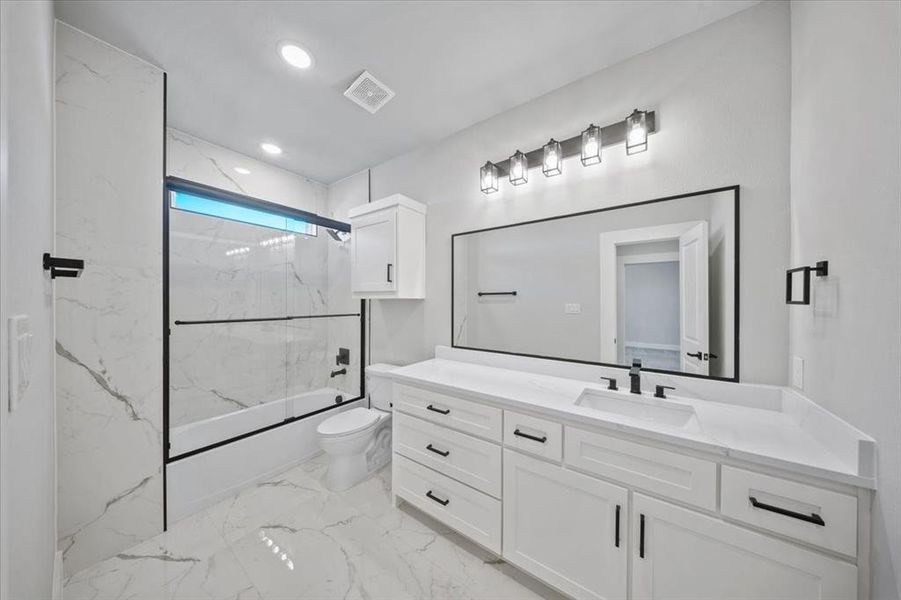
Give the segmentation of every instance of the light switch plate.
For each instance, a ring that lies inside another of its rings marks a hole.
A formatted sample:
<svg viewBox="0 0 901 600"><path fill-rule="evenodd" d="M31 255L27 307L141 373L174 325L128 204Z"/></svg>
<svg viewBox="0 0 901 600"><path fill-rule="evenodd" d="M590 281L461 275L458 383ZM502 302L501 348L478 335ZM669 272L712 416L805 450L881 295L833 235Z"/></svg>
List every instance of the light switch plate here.
<svg viewBox="0 0 901 600"><path fill-rule="evenodd" d="M564 306L564 314L581 314L582 310L581 309L581 304L577 303L566 303Z"/></svg>
<svg viewBox="0 0 901 600"><path fill-rule="evenodd" d="M803 390L803 384L804 362L803 358L796 356L792 356L792 386L799 390Z"/></svg>

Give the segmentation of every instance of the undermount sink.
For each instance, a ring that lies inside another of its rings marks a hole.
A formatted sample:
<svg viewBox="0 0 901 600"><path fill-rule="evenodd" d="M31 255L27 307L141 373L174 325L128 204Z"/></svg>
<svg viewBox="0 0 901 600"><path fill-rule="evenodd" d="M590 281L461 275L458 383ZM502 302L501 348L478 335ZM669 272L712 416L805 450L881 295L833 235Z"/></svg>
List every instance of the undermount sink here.
<svg viewBox="0 0 901 600"><path fill-rule="evenodd" d="M657 425L673 428L700 430L694 406L678 402L650 397L628 394L624 392L607 392L595 389L585 389L575 402L575 405L606 413Z"/></svg>

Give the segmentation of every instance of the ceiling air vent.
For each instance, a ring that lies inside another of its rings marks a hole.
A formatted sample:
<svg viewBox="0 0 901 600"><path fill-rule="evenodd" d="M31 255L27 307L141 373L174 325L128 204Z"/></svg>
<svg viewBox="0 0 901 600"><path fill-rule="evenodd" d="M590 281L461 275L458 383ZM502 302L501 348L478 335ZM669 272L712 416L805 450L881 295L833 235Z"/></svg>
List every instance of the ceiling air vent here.
<svg viewBox="0 0 901 600"><path fill-rule="evenodd" d="M390 100L394 97L395 93L368 72L364 71L347 89L343 94L349 99L371 113L375 113Z"/></svg>

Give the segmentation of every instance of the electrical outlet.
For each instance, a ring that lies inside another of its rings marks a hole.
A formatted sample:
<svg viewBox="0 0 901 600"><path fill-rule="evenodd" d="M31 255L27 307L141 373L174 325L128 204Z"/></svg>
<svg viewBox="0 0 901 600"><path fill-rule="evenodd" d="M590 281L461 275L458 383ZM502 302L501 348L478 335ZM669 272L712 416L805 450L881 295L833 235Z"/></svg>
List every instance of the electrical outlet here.
<svg viewBox="0 0 901 600"><path fill-rule="evenodd" d="M792 356L792 386L799 390L803 390L803 384L804 362L803 358L796 356Z"/></svg>
<svg viewBox="0 0 901 600"><path fill-rule="evenodd" d="M581 314L581 304L577 303L566 303L564 306L564 314Z"/></svg>

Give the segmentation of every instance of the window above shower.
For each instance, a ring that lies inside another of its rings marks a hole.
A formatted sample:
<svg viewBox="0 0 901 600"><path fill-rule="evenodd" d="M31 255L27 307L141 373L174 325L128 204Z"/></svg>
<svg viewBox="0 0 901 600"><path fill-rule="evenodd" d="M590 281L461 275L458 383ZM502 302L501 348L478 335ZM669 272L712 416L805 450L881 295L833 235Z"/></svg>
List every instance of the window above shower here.
<svg viewBox="0 0 901 600"><path fill-rule="evenodd" d="M169 190L170 207L180 210L236 222L259 226L281 231L313 236L317 235L317 226L304 220L287 216L273 212L184 191Z"/></svg>

